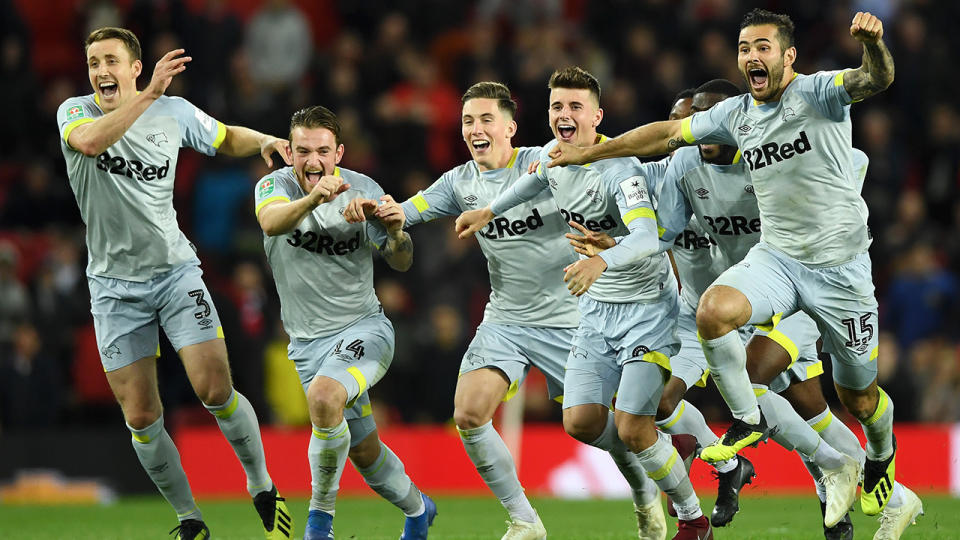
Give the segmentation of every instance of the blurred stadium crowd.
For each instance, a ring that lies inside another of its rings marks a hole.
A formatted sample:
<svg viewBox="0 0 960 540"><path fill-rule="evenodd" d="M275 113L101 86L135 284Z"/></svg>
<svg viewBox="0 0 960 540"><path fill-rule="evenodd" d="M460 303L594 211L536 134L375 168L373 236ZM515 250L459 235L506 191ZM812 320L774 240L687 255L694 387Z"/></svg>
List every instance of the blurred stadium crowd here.
<svg viewBox="0 0 960 540"><path fill-rule="evenodd" d="M483 0L475 2L432 0L266 0L70 0L54 3L0 0L0 96L6 105L0 147L0 431L63 424L115 422L120 416L102 374L89 313L83 226L66 177L54 115L66 97L91 93L81 44L91 29L119 25L135 30L144 48L144 86L158 57L180 46L194 59L166 93L185 97L224 123L245 125L282 137L293 110L317 103L336 111L344 127L344 166L370 175L400 201L426 187L444 171L470 158L459 133L460 93L476 80L507 82L519 103L517 146L543 145L551 136L546 121L547 79L554 69L576 63L596 75L603 87L601 132L613 136L643 123L665 118L675 93L721 76L744 86L736 68L735 39L740 18L754 4L790 14L797 25L798 72L859 66L861 47L847 34L853 12L867 9L881 18L897 67L896 81L888 91L854 108L854 143L872 159L864 188L874 240L871 250L881 318L880 382L896 401L898 421L960 422L960 131L954 51L960 49L960 3L943 0L866 0L846 2L743 2L735 0ZM182 228L197 247L223 323L237 387L250 398L264 422L295 424L307 421L296 381L286 360L277 297L263 257L261 233L253 214L253 185L266 171L260 160L211 159L186 151L179 161L174 201ZM457 241L450 220L414 228L415 264L405 275L378 266L377 291L397 331L397 351L388 377L372 392L382 421L449 421L457 366L482 312L488 291L486 264L475 241ZM171 421L210 420L189 387L175 353L164 344L160 389ZM527 402L528 419L557 419L559 411L534 389ZM726 414L718 393L701 392L692 398L714 421Z"/></svg>

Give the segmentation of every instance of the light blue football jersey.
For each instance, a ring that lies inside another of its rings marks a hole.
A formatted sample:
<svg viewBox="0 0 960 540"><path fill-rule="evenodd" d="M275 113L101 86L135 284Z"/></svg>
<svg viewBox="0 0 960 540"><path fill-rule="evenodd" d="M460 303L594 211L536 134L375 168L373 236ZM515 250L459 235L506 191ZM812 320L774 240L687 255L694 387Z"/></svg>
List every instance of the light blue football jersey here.
<svg viewBox="0 0 960 540"><path fill-rule="evenodd" d="M352 199L360 197L378 200L385 193L376 182L367 176L338 166L333 173L351 187L329 202L321 204L303 219L293 231L275 236L264 235L264 247L281 302L281 314L285 331L293 338L310 339L333 335L358 320L381 311L373 286L372 250L380 248L387 239L386 231L378 221L370 220L360 223L348 223L342 215L345 207ZM285 167L263 177L257 184L255 190L256 214L266 205L275 201L294 201L306 196L292 167Z"/></svg>
<svg viewBox="0 0 960 540"><path fill-rule="evenodd" d="M563 235L570 230L550 192L544 191L534 198L513 208L498 216L476 235L487 261L491 287L490 300L484 310L484 321L504 324L539 327L574 328L580 324L576 298L569 293L563 281L563 268L576 261L576 255ZM443 216L455 216L465 211L485 207L525 174L529 165L539 158L540 147L516 148L513 156L505 168L481 172L474 161L470 161L445 173L429 187L403 203L407 227Z"/></svg>
<svg viewBox="0 0 960 540"><path fill-rule="evenodd" d="M89 157L70 147L67 141L74 128L104 116L95 94L66 99L59 107L57 113L61 147L66 163L68 177L86 227L86 241L89 253L87 272L92 275L142 282L186 262L199 262L188 240L179 228L173 202L174 178L180 147L189 147L208 155L215 154L226 134L225 126L182 98L162 96L149 106L118 141L96 157Z"/></svg>
<svg viewBox="0 0 960 540"><path fill-rule="evenodd" d="M689 143L713 143L733 145L741 149L759 205L763 241L801 263L813 266L833 266L849 261L867 250L871 241L866 223L866 206L861 196L856 169L851 160L851 142L850 97L843 86L843 70L795 76L776 103L759 104L748 94L730 98L705 111L696 113L682 121L683 138Z"/></svg>

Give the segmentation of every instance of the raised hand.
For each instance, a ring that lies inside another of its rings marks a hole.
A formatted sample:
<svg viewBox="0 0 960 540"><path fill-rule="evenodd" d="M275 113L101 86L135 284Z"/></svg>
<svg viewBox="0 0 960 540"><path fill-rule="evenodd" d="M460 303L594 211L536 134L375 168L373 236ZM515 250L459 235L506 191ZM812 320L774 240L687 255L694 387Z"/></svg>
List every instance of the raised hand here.
<svg viewBox="0 0 960 540"><path fill-rule="evenodd" d="M868 12L857 12L854 17L851 24L850 31L851 36L863 43L875 43L882 39L883 33L883 26L881 21L875 16Z"/></svg>
<svg viewBox="0 0 960 540"><path fill-rule="evenodd" d="M270 136L266 136L260 143L260 154L267 166L273 168L273 162L271 157L274 152L278 153L287 165L292 165L291 153L288 140Z"/></svg>
<svg viewBox="0 0 960 540"><path fill-rule="evenodd" d="M320 179L314 186L308 195L314 203L318 205L331 201L336 198L339 194L344 192L349 189L350 184L344 184L341 177L330 175L323 175Z"/></svg>
<svg viewBox="0 0 960 540"><path fill-rule="evenodd" d="M615 240L606 233L590 231L580 224L570 220L569 225L580 232L581 234L570 233L564 234L577 253L590 257L594 256L605 250L610 248L616 245Z"/></svg>
<svg viewBox="0 0 960 540"><path fill-rule="evenodd" d="M391 195L387 194L380 197L380 205L375 207L374 215L379 219L386 229L389 234L395 234L401 231L405 222L405 215L400 204L396 202Z"/></svg>
<svg viewBox="0 0 960 540"><path fill-rule="evenodd" d="M345 219L348 223L358 223L366 221L367 218L373 216L378 206L378 201L367 198L358 197L348 202L344 210L343 215Z"/></svg>
<svg viewBox="0 0 960 540"><path fill-rule="evenodd" d="M144 92L155 98L162 96L176 75L182 72L186 69L186 64L193 59L189 56L180 56L185 53L185 49L175 49L165 54L156 64L149 85L145 88Z"/></svg>
<svg viewBox="0 0 960 540"><path fill-rule="evenodd" d="M480 209L470 210L462 213L456 220L455 225L455 229L460 239L467 239L483 228L495 217L489 207Z"/></svg>

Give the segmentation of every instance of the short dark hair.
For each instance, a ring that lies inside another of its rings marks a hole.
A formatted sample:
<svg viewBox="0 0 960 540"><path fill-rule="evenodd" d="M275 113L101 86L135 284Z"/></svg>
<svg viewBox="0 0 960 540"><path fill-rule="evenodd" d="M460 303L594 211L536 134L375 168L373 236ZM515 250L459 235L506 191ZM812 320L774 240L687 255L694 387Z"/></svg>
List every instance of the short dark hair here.
<svg viewBox="0 0 960 540"><path fill-rule="evenodd" d="M461 101L463 104L472 99L493 99L497 101L498 107L503 113L508 115L511 119L515 117L517 110L517 103L512 98L509 88L504 84L498 82L488 81L484 81L473 84L463 95Z"/></svg>
<svg viewBox="0 0 960 540"><path fill-rule="evenodd" d="M692 99L695 92L695 88L687 88L678 92L670 103L671 107L678 101L686 99Z"/></svg>
<svg viewBox="0 0 960 540"><path fill-rule="evenodd" d="M322 106L317 105L301 109L297 111L292 115L290 125L290 138L292 141L292 132L297 127L303 127L308 129L319 128L325 128L329 130L333 133L337 145L341 144L341 126L336 115L328 109Z"/></svg>
<svg viewBox="0 0 960 540"><path fill-rule="evenodd" d="M731 81L724 79L715 79L703 84L695 89L695 94L706 93L711 93L720 95L726 98L739 95L745 93Z"/></svg>
<svg viewBox="0 0 960 540"><path fill-rule="evenodd" d="M774 13L770 11L758 8L755 8L745 15L740 25L740 31L749 26L766 25L773 25L777 28L778 40L783 50L794 46L794 23L788 15Z"/></svg>
<svg viewBox="0 0 960 540"><path fill-rule="evenodd" d="M131 31L123 28L115 27L103 27L92 31L85 41L85 51L95 42L111 39L117 39L121 41L130 53L133 60L142 60L142 51L140 43L135 34Z"/></svg>
<svg viewBox="0 0 960 540"><path fill-rule="evenodd" d="M579 89L587 89L596 97L598 104L600 99L601 93L599 82L593 75L577 66L572 66L555 71L551 76L548 85L551 90L556 88Z"/></svg>

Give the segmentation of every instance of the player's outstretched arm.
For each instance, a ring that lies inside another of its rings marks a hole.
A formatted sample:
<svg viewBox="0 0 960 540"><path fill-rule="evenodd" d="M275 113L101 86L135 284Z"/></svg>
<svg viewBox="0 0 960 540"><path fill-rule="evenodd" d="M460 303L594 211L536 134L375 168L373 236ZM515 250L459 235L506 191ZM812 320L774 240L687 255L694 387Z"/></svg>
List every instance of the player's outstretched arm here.
<svg viewBox="0 0 960 540"><path fill-rule="evenodd" d="M599 144L586 147L579 147L561 142L548 153L552 160L547 166L551 167L569 165L580 165L608 158L638 156L648 156L666 154L689 144L683 137L680 120L654 122L638 127L619 136Z"/></svg>
<svg viewBox="0 0 960 540"><path fill-rule="evenodd" d="M257 218L266 236L274 236L287 233L296 228L303 219L307 215L321 204L332 200L348 189L351 185L342 183L342 177L327 175L322 177L306 196L294 201L274 201L262 207L257 214Z"/></svg>
<svg viewBox="0 0 960 540"><path fill-rule="evenodd" d="M268 167L273 167L272 154L277 152L288 166L292 164L289 149L289 144L287 140L264 134L255 130L240 126L234 126L226 125L226 134L218 152L225 155L235 157L246 157L259 153Z"/></svg>
<svg viewBox="0 0 960 540"><path fill-rule="evenodd" d="M175 49L165 54L156 64L151 81L147 88L115 109L92 122L80 125L70 132L67 142L70 147L90 157L97 156L118 141L147 108L157 99L162 96L174 77L186 69L186 65L193 57L183 56L185 49Z"/></svg>
<svg viewBox="0 0 960 540"><path fill-rule="evenodd" d="M380 220L387 232L387 242L381 249L381 254L393 270L406 271L411 267L413 255L413 244L410 235L403 230L405 216L400 204L395 201L391 195L385 195L380 198L380 203L373 214Z"/></svg>
<svg viewBox="0 0 960 540"><path fill-rule="evenodd" d="M893 82L895 69L892 56L882 40L883 32L882 22L875 16L867 12L859 12L854 16L850 29L850 34L859 41L863 43L864 48L862 65L858 68L844 73L843 78L844 88L854 101L859 101L885 90Z"/></svg>

